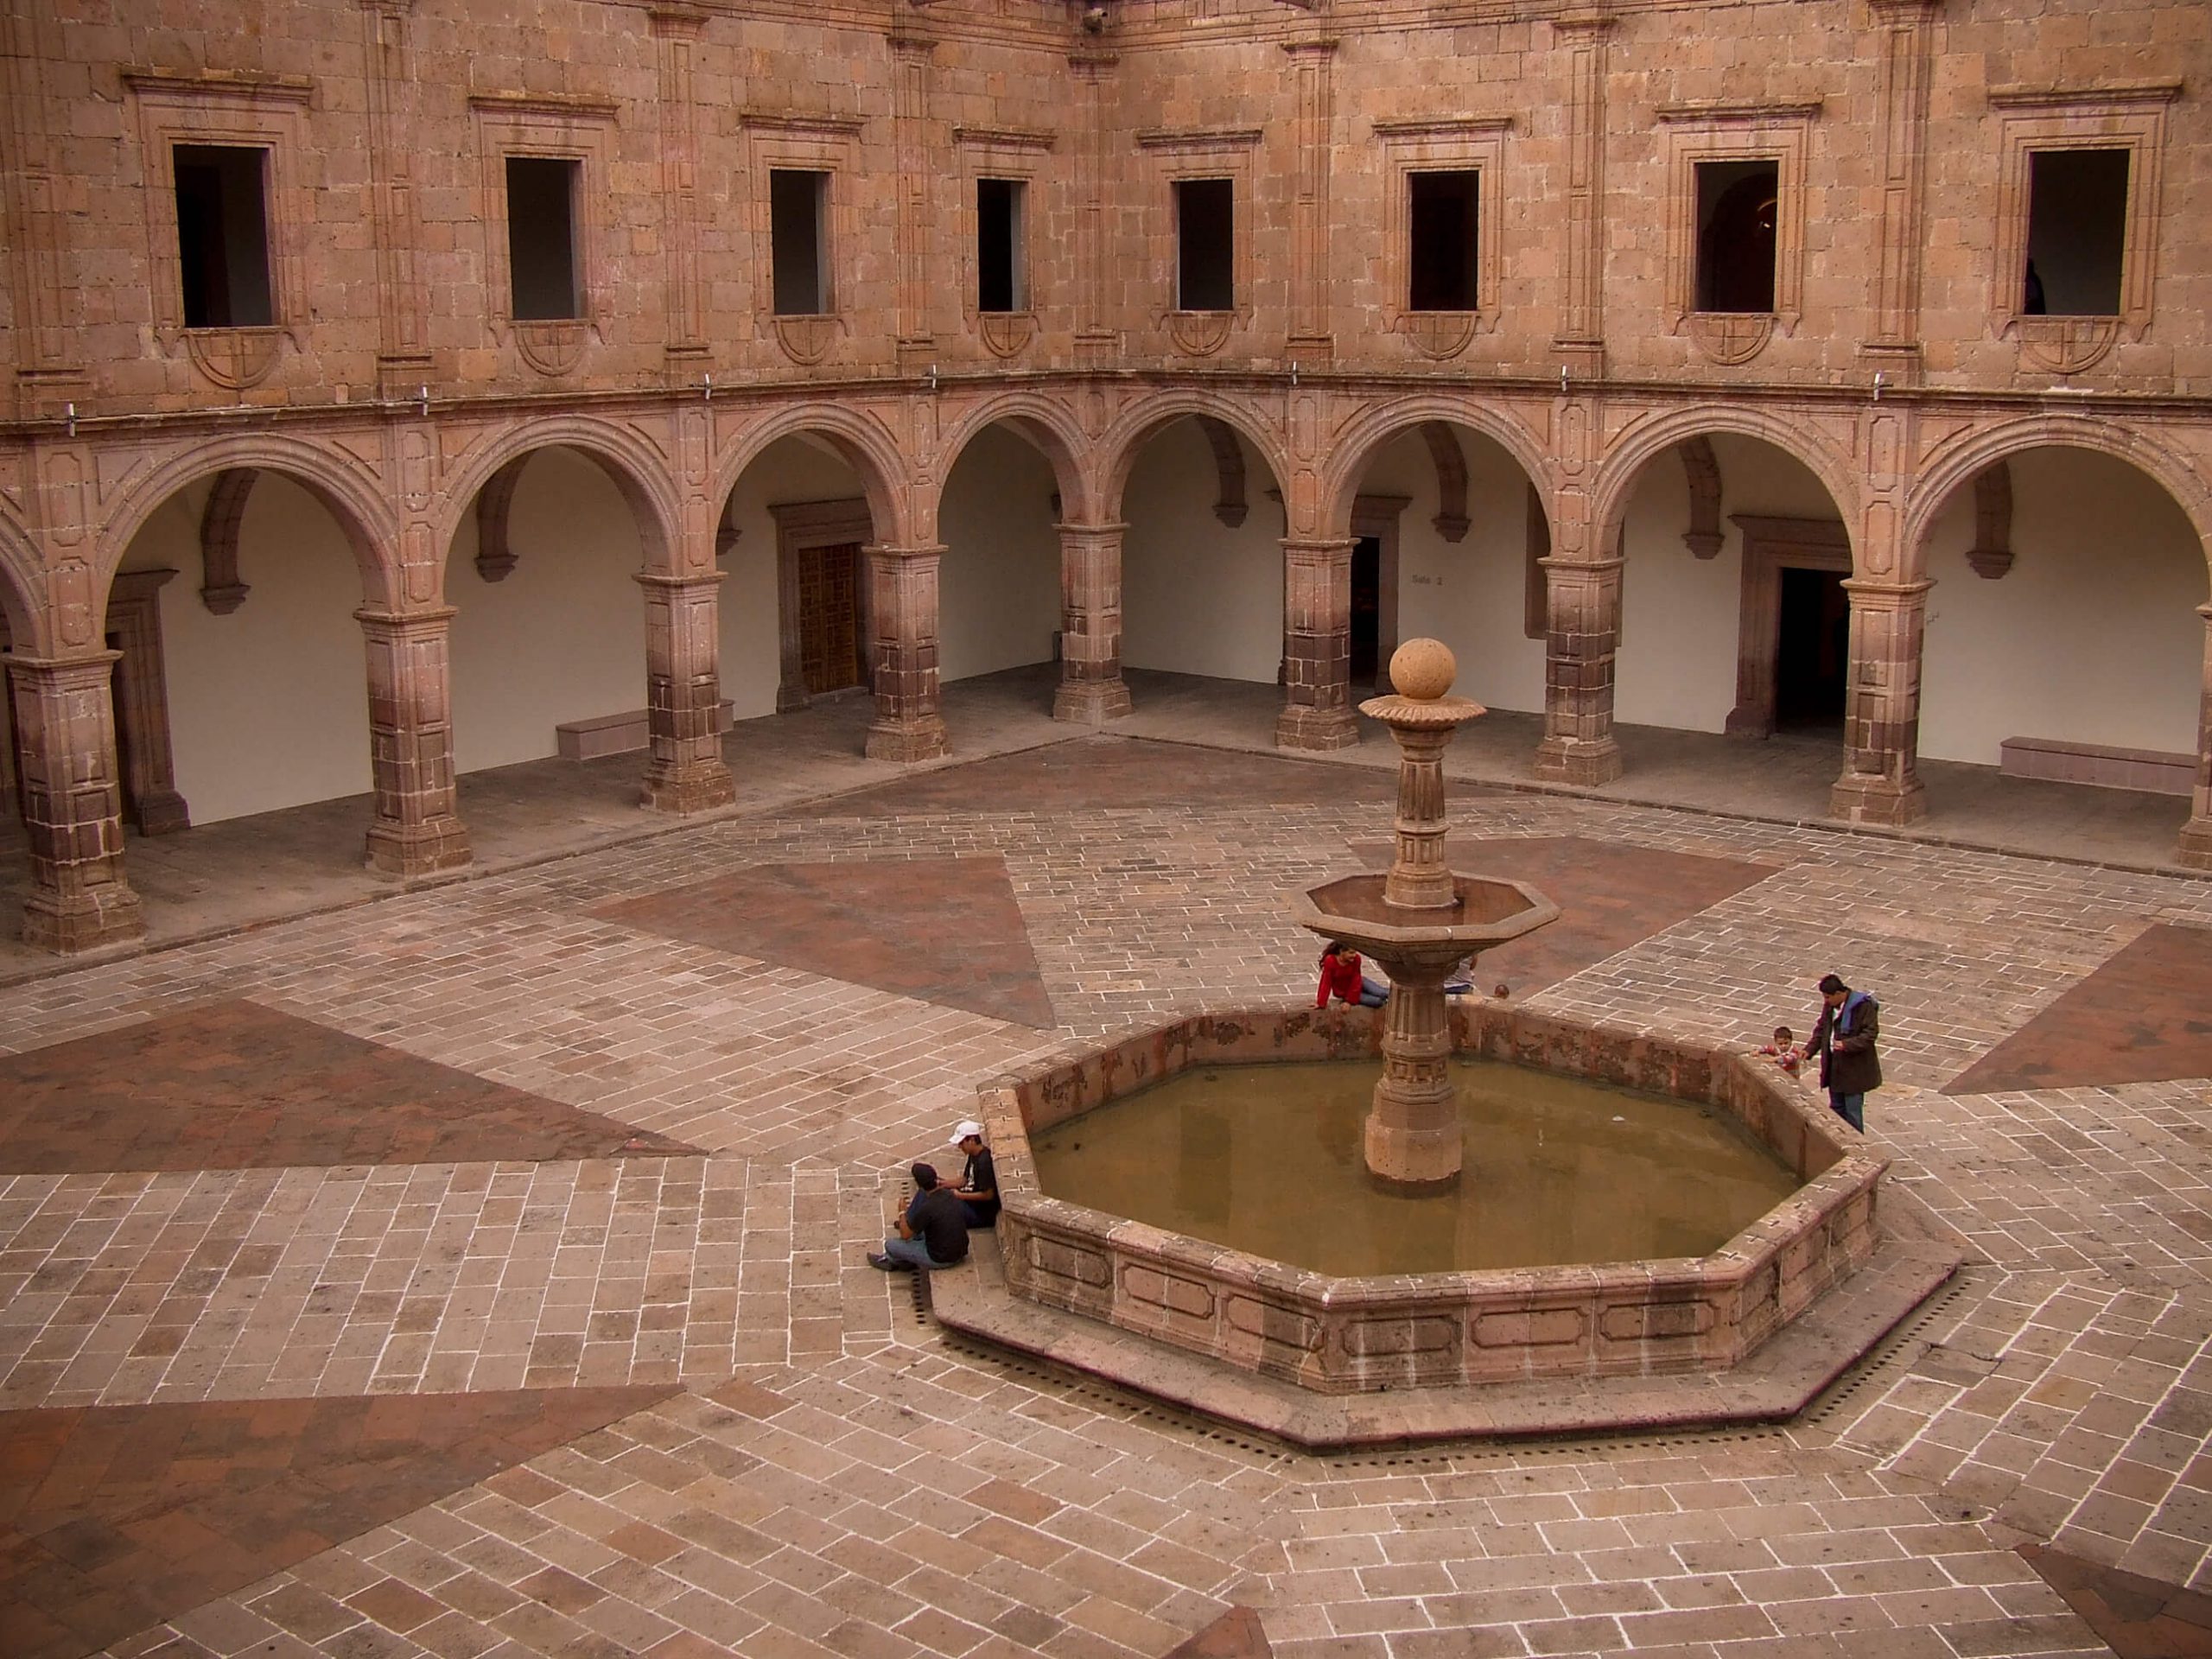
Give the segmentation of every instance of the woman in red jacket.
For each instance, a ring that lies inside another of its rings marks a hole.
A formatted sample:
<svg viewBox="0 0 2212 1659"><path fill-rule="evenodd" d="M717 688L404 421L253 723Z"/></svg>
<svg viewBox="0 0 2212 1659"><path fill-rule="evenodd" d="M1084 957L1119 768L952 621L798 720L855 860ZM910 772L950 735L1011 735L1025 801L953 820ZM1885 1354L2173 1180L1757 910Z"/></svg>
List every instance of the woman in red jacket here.
<svg viewBox="0 0 2212 1659"><path fill-rule="evenodd" d="M1382 1007L1389 992L1384 984L1363 976L1361 955L1340 940L1331 940L1319 958L1319 978L1316 997L1316 1008L1325 1007L1332 996L1347 1003L1367 1007Z"/></svg>

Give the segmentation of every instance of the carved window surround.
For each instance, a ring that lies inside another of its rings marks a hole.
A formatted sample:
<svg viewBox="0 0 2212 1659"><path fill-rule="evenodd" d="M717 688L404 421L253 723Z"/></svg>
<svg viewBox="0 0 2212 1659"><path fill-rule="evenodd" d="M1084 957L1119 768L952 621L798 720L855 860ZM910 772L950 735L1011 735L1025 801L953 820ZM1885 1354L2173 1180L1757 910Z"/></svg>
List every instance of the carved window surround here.
<svg viewBox="0 0 2212 1659"><path fill-rule="evenodd" d="M1138 149L1159 159L1158 186L1154 200L1168 231L1160 242L1166 253L1154 276L1155 290L1167 296L1157 320L1180 355L1210 357L1222 349L1236 329L1249 321L1253 311L1252 223L1255 210L1253 156L1263 136L1262 128L1195 130L1148 130L1135 135ZM1236 303L1233 309L1217 313L1176 309L1178 247L1175 185L1182 181L1224 178L1232 181L1232 280Z"/></svg>
<svg viewBox="0 0 2212 1659"><path fill-rule="evenodd" d="M1731 518L1743 531L1737 696L1723 728L1729 735L1767 737L1775 730L1778 639L1781 620L1781 571L1787 568L1850 573L1853 567L1848 532L1840 520L1734 513Z"/></svg>
<svg viewBox="0 0 2212 1659"><path fill-rule="evenodd" d="M1655 113L1669 135L1667 305L1674 333L1688 333L1703 354L1719 364L1745 362L1763 350L1778 325L1784 335L1793 334L1802 313L1806 156L1811 122L1821 113L1820 99L1751 103L1702 102L1660 105ZM1696 310L1699 232L1697 168L1700 163L1771 161L1777 164L1777 188L1773 311L1767 313L1711 313Z"/></svg>
<svg viewBox="0 0 2212 1659"><path fill-rule="evenodd" d="M779 680L775 703L779 713L805 708L810 702L802 665L800 554L809 549L858 543L864 549L875 539L872 514L864 497L767 505L766 510L777 526L777 578L779 649ZM873 639L872 584L864 579L858 584L858 637L863 643Z"/></svg>
<svg viewBox="0 0 2212 1659"><path fill-rule="evenodd" d="M1504 138L1515 129L1512 117L1457 116L1376 122L1371 130L1383 149L1389 189L1385 269L1389 287L1383 305L1387 328L1405 336L1413 349L1431 359L1446 360L1462 353L1476 334L1495 329L1498 317ZM1471 311L1414 311L1409 308L1412 175L1435 171L1471 171L1478 174L1476 236L1476 308Z"/></svg>
<svg viewBox="0 0 2212 1659"><path fill-rule="evenodd" d="M556 94L481 93L467 100L475 119L481 168L487 314L494 339L503 345L511 341L530 367L550 377L567 374L581 363L587 344L600 338L595 315L606 200L612 182L606 160L608 135L620 107L613 99ZM513 317L505 162L510 156L570 161L582 163L573 220L580 317L557 320L518 320Z"/></svg>
<svg viewBox="0 0 2212 1659"><path fill-rule="evenodd" d="M961 197L957 215L963 313L969 327L995 358L1011 358L1027 346L1036 333L1039 301L1038 266L1030 255L1036 239L1030 228L1039 211L1035 188L1057 136L1043 130L956 127L952 133ZM1025 203L1017 257L1024 285L1024 305L1015 312L982 314L977 309L978 181L985 177L1018 181L1025 186Z"/></svg>
<svg viewBox="0 0 2212 1659"><path fill-rule="evenodd" d="M300 349L297 325L304 312L303 239L313 222L313 204L297 173L307 146L306 116L315 92L308 78L227 71L186 73L147 68L126 68L121 79L136 110L149 240L150 299L156 340L172 354L181 345L205 378L230 391L245 390L268 377L286 345ZM174 154L179 145L254 148L267 152L264 194L273 324L266 327L191 328L185 326Z"/></svg>
<svg viewBox="0 0 2212 1659"><path fill-rule="evenodd" d="M859 244L849 181L855 176L854 148L864 124L859 118L748 111L739 117L747 141L753 211L756 310L787 357L802 366L820 363L848 329L839 305L842 289L836 269L842 252ZM830 309L813 315L776 315L770 172L785 169L827 174L827 250L823 276Z"/></svg>
<svg viewBox="0 0 2212 1659"><path fill-rule="evenodd" d="M2131 340L2142 338L2153 316L2157 237L2167 107L2183 90L2180 79L2109 83L2075 89L2006 87L1990 88L1987 103L2000 118L2002 149L1999 213L1991 302L1993 333L2017 339L2024 358L2044 370L2063 374L2081 372L2101 361L2123 334ZM2021 309L2029 238L2031 153L2046 149L2117 149L2129 153L2128 198L2125 206L2120 310L2114 316L2025 315Z"/></svg>

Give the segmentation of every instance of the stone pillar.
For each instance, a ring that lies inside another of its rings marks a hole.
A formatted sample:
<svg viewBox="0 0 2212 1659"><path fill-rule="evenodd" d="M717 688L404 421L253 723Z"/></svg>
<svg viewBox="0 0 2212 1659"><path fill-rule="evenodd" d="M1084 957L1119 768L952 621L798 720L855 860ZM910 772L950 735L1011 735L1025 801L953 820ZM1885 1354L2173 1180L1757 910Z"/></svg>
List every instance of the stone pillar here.
<svg viewBox="0 0 2212 1659"><path fill-rule="evenodd" d="M683 814L728 804L734 799L734 779L722 757L718 662L718 588L724 576L719 573L686 577L639 575L645 595L648 670L649 762L640 796L641 804L658 811Z"/></svg>
<svg viewBox="0 0 2212 1659"><path fill-rule="evenodd" d="M696 61L708 14L687 0L660 0L647 13L658 60L659 97L656 109L659 144L665 321L664 358L672 377L690 385L711 365L711 348L705 337L698 188L698 122L695 86Z"/></svg>
<svg viewBox="0 0 2212 1659"><path fill-rule="evenodd" d="M1333 148L1332 66L1338 42L1332 35L1286 42L1294 82L1297 171L1291 219L1292 235L1290 329L1286 354L1295 359L1325 361L1333 354L1330 329L1330 181Z"/></svg>
<svg viewBox="0 0 2212 1659"><path fill-rule="evenodd" d="M1349 667L1351 539L1309 540L1287 537L1283 543L1286 556L1284 683L1285 704L1278 721L1276 742L1281 748L1329 751L1355 744L1360 740L1350 696Z"/></svg>
<svg viewBox="0 0 2212 1659"><path fill-rule="evenodd" d="M373 819L366 838L366 864L376 873L403 879L464 867L472 860L467 833L456 814L455 776L452 747L448 631L453 608L401 615L365 609L356 611L365 640L372 738Z"/></svg>
<svg viewBox="0 0 2212 1659"><path fill-rule="evenodd" d="M1622 559L1580 560L1548 556L1538 561L1545 572L1548 607L1545 729L1532 768L1539 779L1584 786L1600 785L1621 775L1622 760L1614 732L1615 658L1620 616Z"/></svg>
<svg viewBox="0 0 2212 1659"><path fill-rule="evenodd" d="M369 222L378 266L378 379L385 394L409 393L434 377L425 321L414 196L417 85L407 35L412 0L359 0L364 32L365 87L368 120Z"/></svg>
<svg viewBox="0 0 2212 1659"><path fill-rule="evenodd" d="M2198 736L2197 760L2190 817L2180 834L2176 861L2193 869L2212 870L2212 603L2197 610L2206 622L2208 632Z"/></svg>
<svg viewBox="0 0 2212 1659"><path fill-rule="evenodd" d="M1942 0L1871 0L1871 16L1882 32L1881 213L1878 231L1878 260L1872 310L1875 331L1861 350L1877 369L1886 369L1894 379L1916 379L1919 363L1919 288L1923 160L1929 93L1930 19Z"/></svg>
<svg viewBox="0 0 2212 1659"><path fill-rule="evenodd" d="M140 938L144 931L139 898L124 880L122 798L111 690L111 670L121 653L104 650L69 659L46 659L11 652L5 659L23 769L19 786L34 887L24 908L22 936L27 944L59 953L73 954Z"/></svg>
<svg viewBox="0 0 2212 1659"><path fill-rule="evenodd" d="M870 656L871 681L877 710L865 741L868 757L905 763L936 758L949 753L948 737L939 708L939 565L944 549L940 544L908 550L877 545L868 548L873 637Z"/></svg>
<svg viewBox="0 0 2212 1659"><path fill-rule="evenodd" d="M1614 19L1603 3L1574 5L1551 22L1554 37L1567 55L1567 165L1563 205L1564 298L1553 350L1567 365L1587 376L1600 374L1603 368L1603 297L1605 245L1603 162L1606 128L1605 104L1607 39Z"/></svg>
<svg viewBox="0 0 2212 1659"><path fill-rule="evenodd" d="M1448 1071L1452 1052L1448 1007L1443 988L1458 959L1446 950L1391 958L1392 993L1384 1005L1383 1073L1375 1088L1363 1128L1363 1152L1370 1174L1385 1188L1412 1192L1437 1192L1456 1184L1463 1170L1464 1149L1455 1086Z"/></svg>
<svg viewBox="0 0 2212 1659"><path fill-rule="evenodd" d="M936 41L912 32L912 25L902 19L888 38L893 67L893 126L895 159L896 195L893 229L896 259L896 349L902 369L927 365L933 353L931 202L941 170L928 143L929 71Z"/></svg>
<svg viewBox="0 0 2212 1659"><path fill-rule="evenodd" d="M1077 525L1059 524L1063 596L1061 652L1062 678L1054 697L1054 719L1095 726L1130 713L1132 699L1122 674L1120 654L1122 628L1122 569L1123 524Z"/></svg>
<svg viewBox="0 0 2212 1659"><path fill-rule="evenodd" d="M1853 822L1895 826L1915 823L1925 815L1924 787L1916 775L1917 708L1927 595L1931 582L1892 582L1854 576L1842 583L1851 602L1850 652L1847 685L1845 770L1831 791L1830 816Z"/></svg>
<svg viewBox="0 0 2212 1659"><path fill-rule="evenodd" d="M1079 361L1093 364L1109 361L1118 353L1119 334L1109 320L1107 259L1107 168L1108 125L1106 82L1118 64L1117 54L1099 48L1072 51L1067 58L1077 87L1074 118L1076 352Z"/></svg>

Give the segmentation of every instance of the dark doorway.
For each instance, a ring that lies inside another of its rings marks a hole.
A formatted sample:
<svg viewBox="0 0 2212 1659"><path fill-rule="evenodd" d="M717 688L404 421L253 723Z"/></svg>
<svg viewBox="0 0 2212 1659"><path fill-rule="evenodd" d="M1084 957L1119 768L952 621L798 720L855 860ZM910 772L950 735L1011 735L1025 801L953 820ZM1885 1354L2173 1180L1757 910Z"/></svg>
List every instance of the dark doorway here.
<svg viewBox="0 0 2212 1659"><path fill-rule="evenodd" d="M1382 542L1378 537L1362 537L1354 544L1351 564L1349 682L1355 685L1376 684L1380 666L1381 582Z"/></svg>
<svg viewBox="0 0 2212 1659"><path fill-rule="evenodd" d="M1780 602L1775 689L1775 727L1777 731L1840 728L1845 713L1847 671L1849 657L1850 613L1841 572L1785 567L1780 570Z"/></svg>
<svg viewBox="0 0 2212 1659"><path fill-rule="evenodd" d="M866 677L860 614L862 549L857 543L804 548L798 553L798 586L799 658L804 690L808 696L818 696L865 684Z"/></svg>

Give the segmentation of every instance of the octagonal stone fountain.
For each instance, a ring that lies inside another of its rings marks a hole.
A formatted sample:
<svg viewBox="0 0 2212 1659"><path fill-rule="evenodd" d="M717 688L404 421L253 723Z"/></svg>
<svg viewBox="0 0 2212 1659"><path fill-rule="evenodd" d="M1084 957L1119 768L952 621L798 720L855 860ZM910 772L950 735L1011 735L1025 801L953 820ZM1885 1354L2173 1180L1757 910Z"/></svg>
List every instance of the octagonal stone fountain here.
<svg viewBox="0 0 2212 1659"><path fill-rule="evenodd" d="M1449 695L1455 664L1440 644L1412 641L1392 659L1395 694L1363 703L1401 747L1395 855L1389 871L1329 880L1294 901L1302 926L1358 945L1394 982L1385 1009L1272 1007L1206 1010L1074 1046L978 1090L978 1107L995 1149L1003 1212L973 1272L929 1275L927 1292L944 1325L1303 1444L1325 1446L1789 1417L1955 1271L1960 1251L1916 1217L1878 1210L1885 1160L1772 1065L1739 1050L1482 1000L1448 1001L1443 986L1462 962L1555 919L1558 907L1522 883L1452 873L1445 857L1444 748L1480 705ZM1557 1207L1604 1210L1682 1180L1669 1224L1646 1240L1695 1239L1694 1253L1567 1250L1526 1240L1464 1249L1495 1202L1537 1180L1546 1134L1479 1119L1471 1179L1465 1126L1486 1099L1557 1085L1595 1095L1562 1140L1616 1141L1647 1161L1624 1183L1559 1186ZM1315 1063L1368 1098L1354 1186L1261 1187L1238 1221L1238 1152L1207 1160L1192 1149L1219 1135L1224 1083L1260 1084L1260 1141L1333 1141L1325 1117L1269 1102ZM1330 1271L1312 1262L1314 1231L1380 1224L1363 1204L1445 1217L1452 1252L1395 1271ZM1066 1149L1109 1141L1116 1119L1167 1084L1196 1090L1177 1129L1145 1118L1134 1181L1068 1185ZM1685 1135L1713 1138L1772 1170L1777 1201L1714 1205L1688 1162L1670 1163ZM1147 1221L1160 1189L1185 1184L1218 1218ZM1249 1223L1287 1206L1311 1221L1262 1251ZM1485 1082L1464 1101L1454 1077L1485 1065Z"/></svg>

